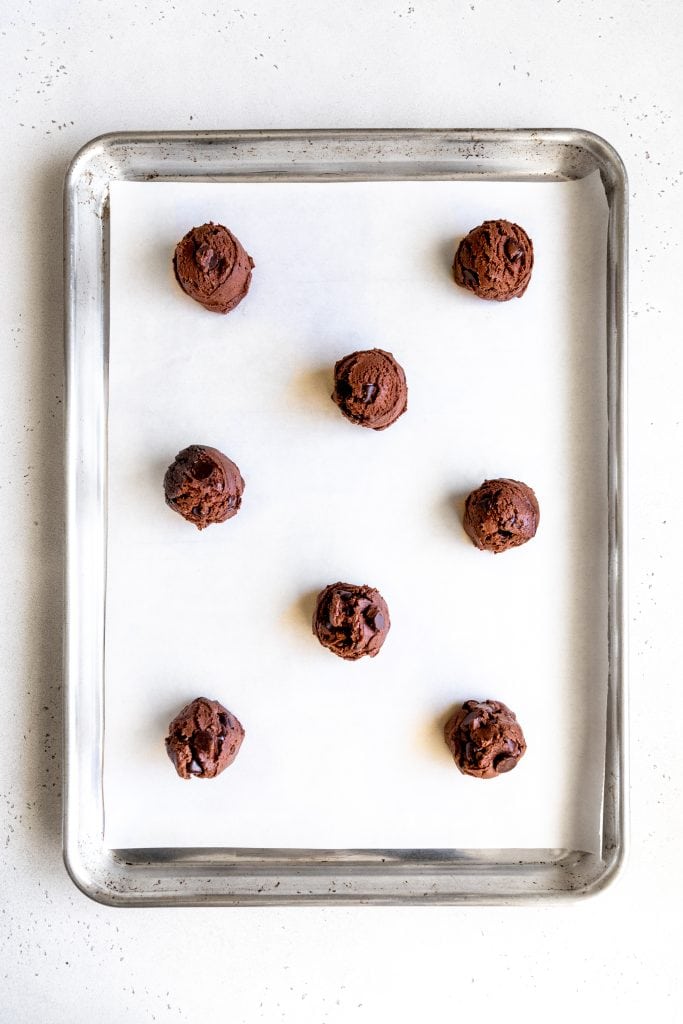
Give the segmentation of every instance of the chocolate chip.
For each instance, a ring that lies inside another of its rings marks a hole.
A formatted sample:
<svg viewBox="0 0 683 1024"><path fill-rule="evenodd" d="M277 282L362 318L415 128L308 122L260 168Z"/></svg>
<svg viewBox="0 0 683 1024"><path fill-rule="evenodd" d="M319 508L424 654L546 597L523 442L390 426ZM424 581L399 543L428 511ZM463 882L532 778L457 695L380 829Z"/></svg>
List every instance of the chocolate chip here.
<svg viewBox="0 0 683 1024"><path fill-rule="evenodd" d="M193 740L194 754L197 759L201 760L203 755L210 755L213 744L213 737L212 730L206 730L197 730L194 735Z"/></svg>
<svg viewBox="0 0 683 1024"><path fill-rule="evenodd" d="M193 478L198 480L207 479L211 474L214 468L214 462L209 459L200 459L192 465L191 470Z"/></svg>
<svg viewBox="0 0 683 1024"><path fill-rule="evenodd" d="M380 631L385 627L385 618L378 607L372 603L364 612L366 620L375 630Z"/></svg>
<svg viewBox="0 0 683 1024"><path fill-rule="evenodd" d="M218 262L218 257L213 248L206 243L202 243L196 250L195 256L195 260L197 264L205 273L215 268Z"/></svg>
<svg viewBox="0 0 683 1024"><path fill-rule="evenodd" d="M474 724L475 729L477 727L480 716L480 712L476 710L468 713L461 723L461 728Z"/></svg>
<svg viewBox="0 0 683 1024"><path fill-rule="evenodd" d="M353 390L348 380L344 378L336 380L335 388L337 396L343 400L347 400L351 398L353 393Z"/></svg>
<svg viewBox="0 0 683 1024"><path fill-rule="evenodd" d="M517 758L500 755L494 759L493 766L494 770L498 773L505 773L514 768L517 762Z"/></svg>
<svg viewBox="0 0 683 1024"><path fill-rule="evenodd" d="M505 243L504 248L505 254L509 260L513 263L521 259L523 252L522 247L513 239L508 239Z"/></svg>
<svg viewBox="0 0 683 1024"><path fill-rule="evenodd" d="M364 404L368 404L373 401L378 390L378 386L372 383L362 384L362 391L361 400Z"/></svg>
<svg viewBox="0 0 683 1024"><path fill-rule="evenodd" d="M478 275L473 271L468 268L461 267L461 272L465 285L470 288L475 288L479 286L479 282Z"/></svg>

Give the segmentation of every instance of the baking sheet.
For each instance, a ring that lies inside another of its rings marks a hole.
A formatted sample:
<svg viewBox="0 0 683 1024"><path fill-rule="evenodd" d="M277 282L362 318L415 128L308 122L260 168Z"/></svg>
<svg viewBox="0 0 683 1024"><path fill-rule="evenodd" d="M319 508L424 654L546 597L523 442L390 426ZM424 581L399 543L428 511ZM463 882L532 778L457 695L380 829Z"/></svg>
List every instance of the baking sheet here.
<svg viewBox="0 0 683 1024"><path fill-rule="evenodd" d="M604 752L606 679L606 383L604 326L606 204L597 174L577 182L537 184L453 182L227 184L113 183L111 193L108 566L105 683L104 841L110 846L389 847L566 847L597 852ZM169 263L175 243L189 227L210 219L228 224L256 261L252 291L226 319L204 311L179 292ZM525 298L502 304L480 302L452 284L450 264L456 239L482 220L500 215L523 223L534 240L537 266ZM164 506L161 482L165 466L188 443L213 443L237 461L247 482L238 518L200 534ZM530 748L515 772L490 782L464 778L454 768L440 732L453 706L469 697L501 698L518 713ZM309 632L312 594L337 578L377 585L389 602L393 628L379 657L348 665L322 649ZM380 434L352 427L330 401L332 365L343 353L373 344L392 350L407 371L410 410L393 428ZM182 705L199 694L219 699L238 715L248 732L237 762L213 783L176 778L162 745L168 722ZM460 528L462 498L485 478L503 475L524 479L537 490L542 522L534 542L497 558L475 550Z"/></svg>

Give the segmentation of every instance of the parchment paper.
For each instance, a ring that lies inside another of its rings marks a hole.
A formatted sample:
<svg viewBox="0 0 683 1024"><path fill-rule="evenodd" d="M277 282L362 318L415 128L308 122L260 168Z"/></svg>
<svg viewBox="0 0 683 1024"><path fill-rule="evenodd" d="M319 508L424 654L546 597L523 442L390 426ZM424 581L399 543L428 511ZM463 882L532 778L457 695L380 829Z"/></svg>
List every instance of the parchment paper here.
<svg viewBox="0 0 683 1024"><path fill-rule="evenodd" d="M385 847L572 847L597 851L603 771L607 660L606 573L605 246L607 209L598 178L575 183L113 183L111 199L108 558L104 794L107 843L112 846ZM170 263L175 244L189 228L211 219L229 226L255 260L252 290L228 317L206 312L178 289ZM536 264L526 296L506 303L481 302L453 284L450 268L456 241L482 220L502 216L522 224L534 240ZM235 519L200 533L165 506L161 479L176 453L191 442L217 446L237 462L246 481L243 508ZM489 782L459 774L442 739L443 723L457 704L468 697L501 699L518 714L529 750L514 772ZM333 362L354 349L374 346L393 351L407 373L410 409L393 428L377 433L346 423L330 399ZM379 657L346 664L319 646L309 627L313 595L336 579L378 586L389 604L393 627ZM198 695L219 699L241 719L247 735L236 763L215 781L181 781L167 758L163 740L172 716ZM463 497L487 477L523 479L537 491L542 517L535 541L498 557L475 550L461 528Z"/></svg>

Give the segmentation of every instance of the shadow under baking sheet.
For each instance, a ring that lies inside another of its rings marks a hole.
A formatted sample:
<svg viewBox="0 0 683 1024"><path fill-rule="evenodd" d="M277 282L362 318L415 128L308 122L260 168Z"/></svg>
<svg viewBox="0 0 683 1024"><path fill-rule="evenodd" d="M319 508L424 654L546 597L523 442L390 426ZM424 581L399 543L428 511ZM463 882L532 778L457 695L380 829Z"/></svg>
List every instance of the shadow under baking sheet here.
<svg viewBox="0 0 683 1024"><path fill-rule="evenodd" d="M31 568L22 588L27 598L24 612L26 647L23 660L26 670L26 699L20 714L25 716L22 727L26 742L26 756L17 775L22 791L21 803L31 814L32 830L40 835L41 840L57 850L61 835L62 777L62 635L64 600L63 299L62 256L62 192L65 162L53 160L35 167L31 193L35 200L25 206L26 222L22 227L27 237L40 238L40 246L26 250L25 280L39 282L22 313L20 340L25 349L27 384L26 429L21 455L30 496L30 510L24 534L26 546L24 565Z"/></svg>

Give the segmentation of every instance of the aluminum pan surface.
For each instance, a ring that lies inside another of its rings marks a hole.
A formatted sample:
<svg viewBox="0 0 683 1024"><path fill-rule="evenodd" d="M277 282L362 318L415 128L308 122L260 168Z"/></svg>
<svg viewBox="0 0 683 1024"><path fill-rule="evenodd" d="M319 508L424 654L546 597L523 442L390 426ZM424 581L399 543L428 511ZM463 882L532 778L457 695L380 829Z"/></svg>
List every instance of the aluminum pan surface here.
<svg viewBox="0 0 683 1024"><path fill-rule="evenodd" d="M66 708L64 847L66 864L76 884L94 899L118 905L348 902L369 903L507 903L581 895L599 890L616 873L625 853L626 810L625 645L625 461L626 176L620 159L607 143L590 133L571 130L395 131L138 133L97 138L76 156L67 175L65 191L65 245L68 511L65 680ZM485 180L568 180L586 175L599 168L609 204L607 264L609 587L609 667L602 853L598 858L579 851L539 850L380 851L108 850L103 845L102 775L104 610L106 553L107 277L107 199L110 180L286 180L449 178Z"/></svg>

